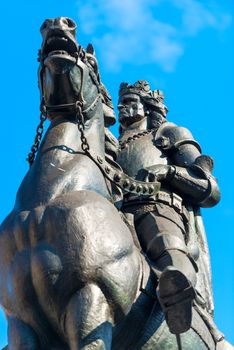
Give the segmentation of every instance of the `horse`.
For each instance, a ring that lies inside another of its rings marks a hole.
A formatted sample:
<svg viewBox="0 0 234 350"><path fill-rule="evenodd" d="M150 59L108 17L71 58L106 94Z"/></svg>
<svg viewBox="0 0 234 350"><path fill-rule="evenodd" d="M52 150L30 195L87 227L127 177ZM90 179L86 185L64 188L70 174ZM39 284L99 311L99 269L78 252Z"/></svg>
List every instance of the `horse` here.
<svg viewBox="0 0 234 350"><path fill-rule="evenodd" d="M149 262L134 242L132 234L113 203L113 198L110 186L110 176L113 171L112 181L121 183L121 174L105 161L105 127L100 82L91 61L87 59L86 51L76 42L75 24L70 18L60 17L46 20L41 27L43 41L40 53L39 82L41 97L41 119L33 147L29 156L30 168L18 190L14 208L1 225L0 234L0 302L6 312L8 320L8 349L13 350L79 350L153 350L174 349L213 350L230 349L223 339L217 343L204 318L194 306L192 325L188 331L178 336L170 333L165 321L162 309L155 293L157 281L151 271ZM44 121L46 117L50 120L50 125L39 147Z"/></svg>

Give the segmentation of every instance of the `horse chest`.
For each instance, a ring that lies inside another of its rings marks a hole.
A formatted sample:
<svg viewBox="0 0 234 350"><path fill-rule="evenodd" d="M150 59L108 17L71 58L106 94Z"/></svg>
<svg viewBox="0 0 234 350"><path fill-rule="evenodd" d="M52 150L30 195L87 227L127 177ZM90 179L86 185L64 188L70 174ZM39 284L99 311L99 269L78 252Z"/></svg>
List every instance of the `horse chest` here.
<svg viewBox="0 0 234 350"><path fill-rule="evenodd" d="M62 151L56 151L60 154L56 157L52 154L41 157L25 178L22 183L17 194L16 206L17 210L30 210L41 205L41 204L46 205L52 200L63 194L83 190L88 190L97 192L107 199L110 199L105 180L101 172L94 162L87 157L82 155L73 155L68 158L66 154L66 160L63 161L63 155Z"/></svg>

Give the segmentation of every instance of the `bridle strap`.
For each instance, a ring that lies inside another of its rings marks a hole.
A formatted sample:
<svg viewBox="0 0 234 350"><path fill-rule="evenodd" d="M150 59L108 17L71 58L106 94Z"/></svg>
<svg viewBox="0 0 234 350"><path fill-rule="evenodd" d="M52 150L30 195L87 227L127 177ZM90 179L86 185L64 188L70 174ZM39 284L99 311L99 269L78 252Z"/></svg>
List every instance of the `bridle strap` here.
<svg viewBox="0 0 234 350"><path fill-rule="evenodd" d="M68 109L70 111L74 109L76 116L76 120L81 140L81 147L84 152L98 167L101 171L104 177L106 178L124 191L139 195L154 196L160 189L160 182L148 182L138 181L124 173L121 167L116 163L116 167L112 164L108 163L106 159L95 153L90 151L89 144L85 135L85 129L84 114L94 111L98 104L99 99L101 96L100 89L100 85L94 73L86 63L85 50L80 45L77 55L76 65L80 68L81 74L81 85L77 101L73 103L54 105L46 105L44 102L44 98L42 98L41 109L41 121L40 125L43 132L43 124L49 112L59 110L64 110ZM91 105L85 109L84 108L85 101L83 95L84 77L87 72L88 67L88 72L91 78L97 87L98 93ZM41 131L39 137L36 136L35 141L38 144L32 146L33 154L30 159L27 157L31 168L32 165L41 140L42 133Z"/></svg>
<svg viewBox="0 0 234 350"><path fill-rule="evenodd" d="M77 109L77 103L79 100L75 101L77 102L72 103L56 105L45 105L44 103L44 106L46 113L52 112L58 110L66 110L66 109L70 110L74 110L74 113ZM98 93L94 100L89 107L88 107L82 111L85 114L90 113L88 112L93 111L97 104L101 95L102 94Z"/></svg>

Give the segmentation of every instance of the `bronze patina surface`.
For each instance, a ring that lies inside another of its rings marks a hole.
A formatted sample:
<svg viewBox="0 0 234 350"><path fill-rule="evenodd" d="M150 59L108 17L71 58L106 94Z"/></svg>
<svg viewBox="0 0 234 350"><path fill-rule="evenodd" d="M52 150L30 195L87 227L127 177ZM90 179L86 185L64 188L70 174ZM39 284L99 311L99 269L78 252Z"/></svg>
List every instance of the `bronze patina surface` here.
<svg viewBox="0 0 234 350"><path fill-rule="evenodd" d="M219 201L219 191L215 180L212 175L212 160L202 155L199 146L188 131L165 121L166 110L160 92L154 92L144 83L142 98L142 81L132 86L122 85L119 105L121 128L120 150L118 142L108 129L115 121L111 99L101 80L94 51L90 44L86 50L76 41L76 24L70 18L61 17L46 20L41 27L43 41L39 56L39 84L41 96L41 114L34 144L28 156L30 168L19 188L14 208L2 224L0 230L0 303L4 307L8 320L8 350L144 350L225 350L232 349L214 325L212 315L213 308L208 253L199 210L200 206L210 207ZM50 121L50 126L42 139L43 125L46 118ZM180 312L185 314L185 319L175 322ZM156 229L157 225L163 225L167 233ZM160 242L150 249L151 241L156 242L161 237Z"/></svg>

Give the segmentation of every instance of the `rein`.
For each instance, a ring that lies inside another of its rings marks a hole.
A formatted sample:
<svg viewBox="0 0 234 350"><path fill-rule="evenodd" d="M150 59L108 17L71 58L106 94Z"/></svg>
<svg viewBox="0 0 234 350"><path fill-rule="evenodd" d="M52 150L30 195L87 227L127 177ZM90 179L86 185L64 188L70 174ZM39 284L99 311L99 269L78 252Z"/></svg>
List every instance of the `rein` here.
<svg viewBox="0 0 234 350"><path fill-rule="evenodd" d="M105 177L110 181L114 183L124 191L140 195L155 195L160 189L160 182L153 182L149 183L141 181L138 181L124 173L121 167L115 162L116 166L113 166L113 161L111 165L105 158L104 158L92 151L90 151L90 148L84 132L85 128L84 121L84 117L82 109L81 104L78 104L77 109L76 116L78 129L80 132L81 143L81 147L84 152L99 168Z"/></svg>
<svg viewBox="0 0 234 350"><path fill-rule="evenodd" d="M33 146L32 146L27 158L30 168L33 164L37 152L39 147L44 129L44 123L47 118L47 113L56 109L74 109L76 114L76 120L78 129L80 133L81 147L85 155L87 155L98 167L101 171L104 177L126 192L141 195L151 196L156 194L160 189L160 182L149 182L138 181L126 174L118 164L113 161L110 162L101 156L90 150L89 144L85 135L85 121L84 114L93 111L96 107L100 97L101 97L99 83L92 73L90 74L93 81L98 88L98 93L94 101L87 109L83 110L83 106L84 100L82 95L83 87L83 69L82 65L79 65L80 52L84 53L83 59L85 59L85 53L83 49L80 49L77 58L77 64L80 68L82 73L81 86L78 97L78 99L75 103L47 106L43 102L41 105L40 123L37 127ZM90 73L91 69L89 69Z"/></svg>

